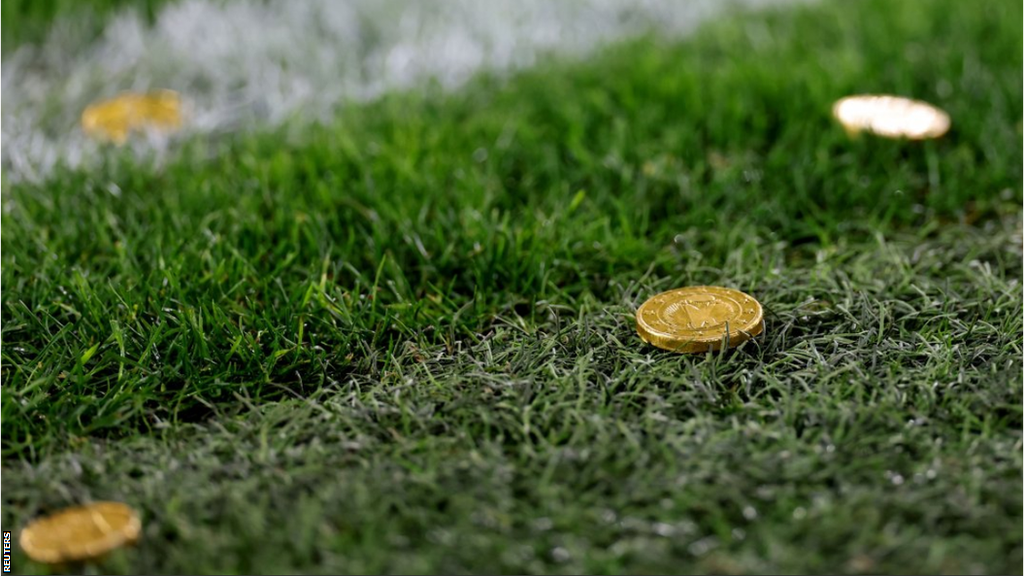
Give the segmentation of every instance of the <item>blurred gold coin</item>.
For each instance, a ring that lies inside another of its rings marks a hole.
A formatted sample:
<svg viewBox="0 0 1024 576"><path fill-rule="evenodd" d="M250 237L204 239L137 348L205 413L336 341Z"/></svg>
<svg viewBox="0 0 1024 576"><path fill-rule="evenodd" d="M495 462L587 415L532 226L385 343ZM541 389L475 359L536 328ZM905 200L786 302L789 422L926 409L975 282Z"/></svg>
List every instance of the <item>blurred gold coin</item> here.
<svg viewBox="0 0 1024 576"><path fill-rule="evenodd" d="M892 138L923 139L938 138L947 132L951 123L949 115L941 109L924 102L896 96L884 95L858 95L842 98L833 105L833 115L849 133L854 134L864 131L880 136Z"/></svg>
<svg viewBox="0 0 1024 576"><path fill-rule="evenodd" d="M116 502L98 502L80 506L67 508L51 515L34 520L20 533L20 545L27 555L35 561L48 564L60 564L95 559L117 548L137 541L141 530L140 519L133 509L124 504Z"/></svg>
<svg viewBox="0 0 1024 576"><path fill-rule="evenodd" d="M723 345L734 347L762 333L764 329L762 307L754 298L740 291L716 286L696 286L677 289L661 293L646 301L636 312L637 332L644 341L660 348L676 352L690 353L721 349Z"/></svg>
<svg viewBox="0 0 1024 576"><path fill-rule="evenodd" d="M82 128L90 136L99 139L112 141L118 144L123 144L132 132L141 131L148 128L166 132L174 131L180 127L182 118L182 109L180 96L175 91L164 90L144 94L124 93L111 99L93 103L84 110L81 117Z"/></svg>

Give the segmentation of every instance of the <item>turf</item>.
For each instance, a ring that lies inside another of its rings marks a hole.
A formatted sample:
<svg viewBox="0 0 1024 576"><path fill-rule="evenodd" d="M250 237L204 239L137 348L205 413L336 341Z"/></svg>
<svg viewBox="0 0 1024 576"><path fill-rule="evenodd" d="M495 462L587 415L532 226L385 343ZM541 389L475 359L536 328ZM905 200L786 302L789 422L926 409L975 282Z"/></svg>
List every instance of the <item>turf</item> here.
<svg viewBox="0 0 1024 576"><path fill-rule="evenodd" d="M613 46L585 62L552 61L509 78L481 77L453 95L429 89L344 108L333 125L190 142L177 160L157 172L113 149L100 169L62 172L42 185L4 183L2 232L3 528L16 530L37 514L89 499L116 499L138 507L144 518L144 539L93 570L139 573L253 572L1012 573L1022 564L1021 6L1015 3L942 1L837 3L750 14L713 23L681 43L648 38ZM766 307L767 335L730 353L681 356L646 347L635 334L632 312L652 293L686 284L726 284L758 297ZM856 92L894 92L933 101L952 114L953 131L938 142L911 143L847 137L828 117L834 99ZM16 571L44 571L16 550Z"/></svg>
<svg viewBox="0 0 1024 576"><path fill-rule="evenodd" d="M159 6L165 4L168 0L89 0L85 2L78 0L6 0L0 6L0 15L2 15L2 50L13 50L21 45L44 42L48 34L52 33L57 26L60 34L75 34L90 38L99 37L105 20L127 6L131 6L139 14L151 22Z"/></svg>

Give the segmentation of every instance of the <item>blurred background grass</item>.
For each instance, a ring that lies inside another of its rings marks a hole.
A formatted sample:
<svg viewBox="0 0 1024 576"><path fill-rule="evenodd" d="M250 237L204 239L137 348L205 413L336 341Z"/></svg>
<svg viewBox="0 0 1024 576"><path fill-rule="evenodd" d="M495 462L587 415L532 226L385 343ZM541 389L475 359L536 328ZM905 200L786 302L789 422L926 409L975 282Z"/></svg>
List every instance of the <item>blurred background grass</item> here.
<svg viewBox="0 0 1024 576"><path fill-rule="evenodd" d="M152 22L160 7L167 3L167 0L89 0L85 1L69 0L5 0L0 6L3 26L1 31L3 51L13 50L21 44L42 42L51 28L51 24L59 17L73 22L88 34L94 36L100 34L108 16L126 8L131 8Z"/></svg>

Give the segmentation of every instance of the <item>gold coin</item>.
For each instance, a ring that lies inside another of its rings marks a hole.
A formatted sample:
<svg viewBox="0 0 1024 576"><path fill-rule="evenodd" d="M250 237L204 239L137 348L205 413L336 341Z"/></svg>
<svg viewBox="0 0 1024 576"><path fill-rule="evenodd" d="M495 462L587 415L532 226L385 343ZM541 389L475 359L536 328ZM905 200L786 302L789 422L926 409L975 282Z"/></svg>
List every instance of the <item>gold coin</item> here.
<svg viewBox="0 0 1024 576"><path fill-rule="evenodd" d="M81 117L81 124L84 131L92 137L103 140L109 140L122 145L127 139L130 133L150 129L168 132L179 128L182 120L181 99L177 93L169 90L164 90L145 94L125 93L111 99L93 103L84 110Z"/></svg>
<svg viewBox="0 0 1024 576"><path fill-rule="evenodd" d="M719 350L723 345L732 348L763 332L764 328L762 307L754 298L740 291L716 286L695 286L677 289L661 293L647 300L636 312L637 332L645 342L666 350L685 353Z"/></svg>
<svg viewBox="0 0 1024 576"><path fill-rule="evenodd" d="M951 123L949 115L941 109L924 102L896 96L884 95L858 95L842 98L833 105L833 115L849 133L854 134L864 131L880 136L892 138L923 139L938 138L947 132Z"/></svg>
<svg viewBox="0 0 1024 576"><path fill-rule="evenodd" d="M133 509L124 504L116 502L98 502L80 506L67 508L51 515L34 520L20 534L20 545L27 555L35 561L48 564L57 564L95 559L117 548L137 541L141 530L140 519Z"/></svg>

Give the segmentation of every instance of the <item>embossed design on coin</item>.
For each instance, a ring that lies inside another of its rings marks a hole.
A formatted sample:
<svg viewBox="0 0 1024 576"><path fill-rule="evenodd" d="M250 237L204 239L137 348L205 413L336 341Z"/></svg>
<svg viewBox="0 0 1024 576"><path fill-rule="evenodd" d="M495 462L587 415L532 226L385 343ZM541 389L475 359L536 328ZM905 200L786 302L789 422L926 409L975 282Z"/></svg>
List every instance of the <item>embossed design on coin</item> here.
<svg viewBox="0 0 1024 576"><path fill-rule="evenodd" d="M637 311L637 330L643 340L660 348L678 352L697 352L720 349L723 344L733 347L761 333L764 329L761 305L747 294L731 289L712 286L696 286L677 289L659 294L645 302Z"/></svg>
<svg viewBox="0 0 1024 576"><path fill-rule="evenodd" d="M882 95L858 95L842 98L833 105L833 116L852 134L866 131L879 136L894 138L920 139L937 138L948 132L951 123L949 115L940 109L924 102L896 96Z"/></svg>
<svg viewBox="0 0 1024 576"><path fill-rule="evenodd" d="M138 539L141 529L139 517L131 507L117 502L97 502L90 504L68 508L35 520L22 531L19 542L26 554L35 561L48 564L58 564L96 559L121 546L133 543Z"/></svg>

